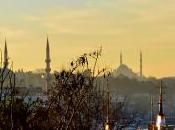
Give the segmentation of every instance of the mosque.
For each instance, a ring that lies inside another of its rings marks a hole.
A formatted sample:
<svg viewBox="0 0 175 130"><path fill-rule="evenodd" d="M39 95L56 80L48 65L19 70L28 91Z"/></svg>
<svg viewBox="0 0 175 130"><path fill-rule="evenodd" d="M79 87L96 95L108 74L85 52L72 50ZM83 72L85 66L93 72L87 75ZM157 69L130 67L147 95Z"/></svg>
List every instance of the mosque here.
<svg viewBox="0 0 175 130"><path fill-rule="evenodd" d="M143 62L142 57L142 52L140 52L140 63L139 68L140 66L139 70L140 68L140 72L138 73L133 72L133 70L129 68L126 64L123 63L123 56L121 51L120 56L120 66L116 69L114 70L112 74L113 74L113 77L123 77L123 76L128 78L131 79L135 79L142 80L146 78L143 76L143 72L142 68L143 70L143 65L141 64L143 64L142 60Z"/></svg>
<svg viewBox="0 0 175 130"><path fill-rule="evenodd" d="M16 79L16 88L23 93L30 93L31 95L35 95L39 93L43 93L41 92L46 91L50 88L47 87L51 86L53 78L53 75L51 73L51 69L50 65L51 61L50 54L49 40L47 36L46 49L46 56L45 60L46 66L44 72L43 70L37 73L31 71L25 72L21 69L17 71L15 71ZM2 51L1 54L1 65L0 63L1 68L6 68L6 70L12 70L13 72L13 63L9 63L9 59L8 52L7 43L5 39L5 44L3 58L2 57Z"/></svg>
<svg viewBox="0 0 175 130"><path fill-rule="evenodd" d="M36 92L41 91L39 92L46 91L47 91L49 86L51 86L52 81L54 78L52 74L51 73L51 65L50 67L51 60L50 53L49 40L47 36L46 45L46 53L45 62L46 66L44 71L44 69L39 72L33 72L31 71L25 72L21 69L15 72L16 76L16 85L19 89L24 90L26 90L26 88L34 92L35 91ZM114 77L118 77L123 76L127 77L131 79L136 79L141 80L145 79L142 73L143 73L142 68L142 52L140 52L140 63L139 68L140 66L140 72L138 73L133 72L127 65L123 63L123 56L121 51L120 56L120 66L116 69L114 70L112 74ZM1 62L1 69L4 66L9 67L9 63L8 52L7 43L5 39L4 55L3 66ZM2 54L1 56L1 60L2 62ZM34 94L36 93L32 93Z"/></svg>

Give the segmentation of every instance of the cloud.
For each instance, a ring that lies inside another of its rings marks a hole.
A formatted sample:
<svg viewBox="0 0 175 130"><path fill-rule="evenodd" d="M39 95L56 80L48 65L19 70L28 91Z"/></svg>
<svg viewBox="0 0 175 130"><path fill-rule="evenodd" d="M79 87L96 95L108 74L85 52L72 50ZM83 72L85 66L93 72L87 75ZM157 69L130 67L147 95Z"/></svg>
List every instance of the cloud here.
<svg viewBox="0 0 175 130"><path fill-rule="evenodd" d="M13 28L2 26L0 26L0 31L4 36L5 37L14 39L23 37L24 38L27 34L28 36L28 33L21 29Z"/></svg>
<svg viewBox="0 0 175 130"><path fill-rule="evenodd" d="M32 22L40 21L39 17L30 15L29 16L25 16L24 19L24 20Z"/></svg>
<svg viewBox="0 0 175 130"><path fill-rule="evenodd" d="M101 11L97 9L93 8L87 8L83 9L73 9L68 10L62 9L63 10L58 9L57 11L55 10L48 11L43 15L38 16L30 15L25 17L24 20L25 20L30 23L36 22L34 23L37 24L41 26L47 30L52 31L50 32L60 33L75 34L79 34L84 35L82 34L91 35L110 34L112 35L116 33L122 33L125 31L127 31L127 29L121 28L120 25L116 25L118 24L122 24L125 22L116 21L115 17L114 17L110 15L104 11ZM119 26L117 28L116 30L116 26Z"/></svg>

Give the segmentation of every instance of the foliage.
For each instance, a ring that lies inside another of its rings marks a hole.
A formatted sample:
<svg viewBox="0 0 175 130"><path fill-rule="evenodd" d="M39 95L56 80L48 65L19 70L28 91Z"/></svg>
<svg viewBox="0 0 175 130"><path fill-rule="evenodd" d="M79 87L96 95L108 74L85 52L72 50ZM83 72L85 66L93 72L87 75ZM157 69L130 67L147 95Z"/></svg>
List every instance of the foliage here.
<svg viewBox="0 0 175 130"><path fill-rule="evenodd" d="M97 68L99 60L102 54L102 48L91 53L86 53L74 60L70 64L70 69L55 73L55 83L47 93L45 96L47 100L43 100L42 96L41 98L33 102L31 98L27 103L24 97L16 97L15 78L15 73L11 70L6 67L1 70L1 74L0 76L1 80L0 103L0 130L19 130L26 130L30 129L34 130L38 130L42 129L47 130L66 130L97 129L99 123L103 123L106 121L107 109L107 101L110 105L110 110L109 115L112 123L117 123L118 126L126 127L130 123L133 121L133 117L127 115L129 115L126 111L126 105L122 102L116 102L115 104L109 101L109 93L106 93L106 88L102 88L98 83L98 78L104 76L104 80L108 81L109 76L106 68L100 69ZM115 120L116 122L112 121Z"/></svg>

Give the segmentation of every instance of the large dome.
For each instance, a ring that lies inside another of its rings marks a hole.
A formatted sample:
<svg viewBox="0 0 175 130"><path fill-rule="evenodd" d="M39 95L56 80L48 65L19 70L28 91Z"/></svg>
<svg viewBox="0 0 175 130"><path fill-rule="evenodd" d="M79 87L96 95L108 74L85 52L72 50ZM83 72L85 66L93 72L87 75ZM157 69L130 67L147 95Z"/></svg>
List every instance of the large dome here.
<svg viewBox="0 0 175 130"><path fill-rule="evenodd" d="M115 69L113 73L114 77L117 77L121 75L132 79L137 78L138 78L138 75L131 70L133 69L130 69L127 65L123 64L121 64L116 70Z"/></svg>

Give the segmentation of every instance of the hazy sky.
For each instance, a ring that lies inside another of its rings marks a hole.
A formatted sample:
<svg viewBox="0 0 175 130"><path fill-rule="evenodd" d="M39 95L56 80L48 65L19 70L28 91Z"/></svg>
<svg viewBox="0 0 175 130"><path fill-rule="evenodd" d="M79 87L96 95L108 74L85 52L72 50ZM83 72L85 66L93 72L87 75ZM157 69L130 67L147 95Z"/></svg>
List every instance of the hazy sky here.
<svg viewBox="0 0 175 130"><path fill-rule="evenodd" d="M68 64L70 60L78 56L84 52L89 52L97 48L102 45L103 47L103 56L101 66L109 66L115 69L119 64L119 54L122 49L124 57L122 60L136 72L139 72L139 50L143 50L143 56L144 68L143 72L146 76L150 76L150 75L159 77L166 76L175 76L175 0L0 0L0 47L4 49L4 39L7 38L10 59L14 61L15 69L23 68L25 70L33 70L44 67L46 36L48 33L50 42L52 61L52 70L59 70Z"/></svg>

